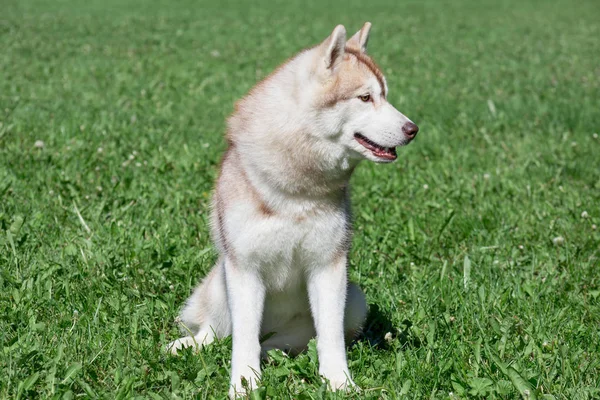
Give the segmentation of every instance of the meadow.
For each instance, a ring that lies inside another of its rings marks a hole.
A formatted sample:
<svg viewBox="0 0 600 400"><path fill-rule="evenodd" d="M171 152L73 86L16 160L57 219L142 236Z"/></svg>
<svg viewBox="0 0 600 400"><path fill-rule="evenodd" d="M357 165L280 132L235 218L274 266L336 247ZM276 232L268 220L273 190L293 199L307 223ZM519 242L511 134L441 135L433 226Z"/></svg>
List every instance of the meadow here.
<svg viewBox="0 0 600 400"><path fill-rule="evenodd" d="M347 349L350 368L361 393L328 393L319 378L314 341L307 352L291 359L275 351L264 365L262 386L251 399L591 399L600 397L600 34L600 7L596 1L383 1L280 2L129 0L2 0L0 18L0 398L223 399L227 393L232 340L226 338L196 354L186 350L178 358L165 354L161 347L180 335L175 319L184 300L217 258L208 233L209 198L224 145L225 120L236 100L289 56L324 39L338 22L354 33L367 20L374 24L368 50L387 76L390 102L419 125L420 133L392 165L361 164L352 179L355 234L350 259L350 278L365 290L371 308L364 335Z"/></svg>

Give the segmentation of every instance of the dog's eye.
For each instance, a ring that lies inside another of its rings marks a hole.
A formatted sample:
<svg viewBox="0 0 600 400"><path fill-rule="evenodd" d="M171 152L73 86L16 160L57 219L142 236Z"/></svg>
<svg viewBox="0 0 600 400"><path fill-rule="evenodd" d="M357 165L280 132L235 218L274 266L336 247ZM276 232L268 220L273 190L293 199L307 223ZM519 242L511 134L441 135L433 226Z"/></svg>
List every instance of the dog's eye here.
<svg viewBox="0 0 600 400"><path fill-rule="evenodd" d="M369 102L371 98L370 94L367 94L359 96L360 100L364 102Z"/></svg>

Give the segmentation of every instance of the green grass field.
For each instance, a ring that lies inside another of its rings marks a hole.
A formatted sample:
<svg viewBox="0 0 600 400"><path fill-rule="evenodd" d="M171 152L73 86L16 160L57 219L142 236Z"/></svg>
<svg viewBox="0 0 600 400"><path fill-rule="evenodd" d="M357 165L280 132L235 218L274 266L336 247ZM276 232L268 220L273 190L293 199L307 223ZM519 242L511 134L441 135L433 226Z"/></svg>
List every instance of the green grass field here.
<svg viewBox="0 0 600 400"><path fill-rule="evenodd" d="M247 2L74 0L70 1L3 0L0 21L0 398L224 398L227 393L231 340L225 339L196 354L186 350L180 357L167 356L160 348L180 335L174 320L186 296L217 258L208 234L209 197L223 149L225 120L239 97L294 52L323 40L339 22L354 33L367 19L374 24L369 51L387 75L391 102L420 126L418 139L399 152L399 162L385 166L363 163L352 178L355 232L349 274L365 290L371 310L364 337L347 350L351 371L362 392L345 395L326 392L318 377L314 342L308 352L290 360L277 352L264 366L263 385L251 398L294 399L348 398L363 399L591 399L600 397L600 229L600 18L600 7L596 1L523 1L323 2L250 6Z"/></svg>

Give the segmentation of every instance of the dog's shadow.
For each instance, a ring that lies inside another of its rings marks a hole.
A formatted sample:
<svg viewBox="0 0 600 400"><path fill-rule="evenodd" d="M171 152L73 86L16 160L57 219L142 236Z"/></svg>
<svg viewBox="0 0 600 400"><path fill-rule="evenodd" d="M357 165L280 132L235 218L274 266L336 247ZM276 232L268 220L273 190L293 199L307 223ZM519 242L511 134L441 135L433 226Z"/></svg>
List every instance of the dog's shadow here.
<svg viewBox="0 0 600 400"><path fill-rule="evenodd" d="M377 304L370 304L368 316L361 335L355 340L358 342L364 341L368 342L370 346L384 350L392 348L391 342L396 337L402 348L409 347L421 347L421 340L412 333L410 329L412 325L412 321L405 320L398 326L394 326L388 314L382 310Z"/></svg>

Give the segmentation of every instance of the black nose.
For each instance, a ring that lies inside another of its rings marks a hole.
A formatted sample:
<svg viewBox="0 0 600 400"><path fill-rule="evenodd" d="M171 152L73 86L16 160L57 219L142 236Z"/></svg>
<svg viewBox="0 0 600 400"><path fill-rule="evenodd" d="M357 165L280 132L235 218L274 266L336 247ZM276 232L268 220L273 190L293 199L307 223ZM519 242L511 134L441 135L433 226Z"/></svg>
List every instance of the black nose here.
<svg viewBox="0 0 600 400"><path fill-rule="evenodd" d="M415 137L419 130L418 126L411 122L406 122L402 127L402 131L411 139Z"/></svg>

